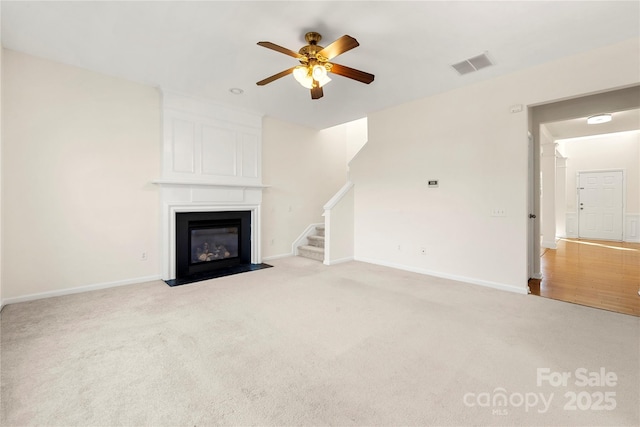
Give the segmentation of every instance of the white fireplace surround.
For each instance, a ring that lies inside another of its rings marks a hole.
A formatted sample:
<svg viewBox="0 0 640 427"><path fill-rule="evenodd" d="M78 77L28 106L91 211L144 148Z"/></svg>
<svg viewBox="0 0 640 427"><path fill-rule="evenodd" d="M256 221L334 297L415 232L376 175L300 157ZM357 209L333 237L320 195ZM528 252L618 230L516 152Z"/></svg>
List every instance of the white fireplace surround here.
<svg viewBox="0 0 640 427"><path fill-rule="evenodd" d="M153 182L160 187L161 210L160 229L162 280L172 280L176 278L176 214L187 212L249 211L251 215L251 264L261 263L261 217L260 213L262 197L261 168L261 150L262 116L258 114L226 107L210 101L174 93L163 91L163 144L162 177Z"/></svg>
<svg viewBox="0 0 640 427"><path fill-rule="evenodd" d="M233 211L249 211L251 214L251 264L257 264L261 263L260 226L260 204L230 204L208 205L196 203L173 203L169 202L163 204L162 217L161 221L162 227L161 231L162 253L162 280L172 280L176 278L176 214L187 212L210 212Z"/></svg>

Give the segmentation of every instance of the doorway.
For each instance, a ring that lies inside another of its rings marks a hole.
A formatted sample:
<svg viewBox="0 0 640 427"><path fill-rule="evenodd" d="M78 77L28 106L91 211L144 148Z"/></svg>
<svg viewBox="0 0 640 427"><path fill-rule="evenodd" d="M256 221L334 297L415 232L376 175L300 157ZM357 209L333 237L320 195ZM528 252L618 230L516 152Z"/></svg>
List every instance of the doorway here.
<svg viewBox="0 0 640 427"><path fill-rule="evenodd" d="M548 225L557 218L542 214L540 195L542 191L542 160L549 162L554 149L541 130L542 125L563 121L586 121L587 117L604 112L623 112L640 108L640 85L599 94L537 106L529 107L531 131L533 138L533 171L530 184L533 206L529 213L532 232L528 238L531 268L529 285L531 294L640 316L640 244L623 242L625 224L623 207L626 173L618 169L605 170L587 169L581 170L584 174L573 175L579 185L567 187L567 191L574 191L574 198L578 203L575 209L575 235L558 240L554 232L542 236L542 222L546 231L556 228ZM615 309L616 304L602 306L601 301L614 299L627 309ZM611 257L621 260L620 267L600 262ZM580 255L586 255L589 249L602 250L588 260ZM543 248L540 241L549 243L549 234L553 234L554 245ZM543 142L548 150L546 159L542 159L541 148ZM597 267L613 275L605 277L593 267ZM551 174L544 177L545 189L549 188L547 178L556 179ZM554 283L564 286L564 297L559 286L551 290ZM620 295L610 295L611 288L616 288ZM553 255L553 261L564 261L564 267L550 261ZM637 118L634 127L624 130L640 129ZM592 175L600 172L618 172L606 175ZM550 209L545 198L545 214ZM572 218L567 215L567 227L571 223ZM561 162L565 161L559 153L558 158ZM622 286L623 278L628 279ZM607 210L609 206L615 211Z"/></svg>

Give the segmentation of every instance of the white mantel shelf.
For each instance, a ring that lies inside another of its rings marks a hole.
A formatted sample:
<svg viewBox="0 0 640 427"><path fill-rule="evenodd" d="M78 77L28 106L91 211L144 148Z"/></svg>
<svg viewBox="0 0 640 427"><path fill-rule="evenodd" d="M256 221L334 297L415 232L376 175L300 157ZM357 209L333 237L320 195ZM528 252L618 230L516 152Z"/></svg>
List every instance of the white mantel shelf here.
<svg viewBox="0 0 640 427"><path fill-rule="evenodd" d="M184 181L164 180L161 179L150 182L153 184L164 186L199 186L204 187L227 188L251 188L249 189L257 188L255 189L269 188L271 185L253 184L225 183L216 183L193 181Z"/></svg>

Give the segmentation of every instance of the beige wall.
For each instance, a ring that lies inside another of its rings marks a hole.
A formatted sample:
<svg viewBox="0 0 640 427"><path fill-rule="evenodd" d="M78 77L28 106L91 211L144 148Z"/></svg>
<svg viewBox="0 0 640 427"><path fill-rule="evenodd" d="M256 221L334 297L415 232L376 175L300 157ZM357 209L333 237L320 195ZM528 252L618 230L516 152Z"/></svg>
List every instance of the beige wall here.
<svg viewBox="0 0 640 427"><path fill-rule="evenodd" d="M3 97L5 123L2 177L4 182L3 217L6 232L2 237L5 287L1 296L8 302L126 283L159 277L159 193L151 181L160 177L161 101L157 89L7 50L2 79L6 90ZM346 181L347 151L348 127L344 126L319 131L265 118L263 132L263 182L271 187L264 191L262 215L263 233L262 257L290 254L292 243L309 224L323 221L322 207ZM141 252L147 252L148 261L141 261Z"/></svg>
<svg viewBox="0 0 640 427"><path fill-rule="evenodd" d="M567 58L372 114L368 118L369 128L368 143L351 164L351 178L355 185L355 258L362 260L524 293L527 285L527 168L528 120L526 107L638 83L639 51L637 38L622 43ZM505 209L506 217L491 217L492 208ZM521 104L525 107L523 112L511 114L509 106ZM427 188L429 179L440 179L440 188Z"/></svg>
<svg viewBox="0 0 640 427"><path fill-rule="evenodd" d="M158 249L158 190L149 183L160 175L160 96L156 89L115 78L5 50L3 61L3 152L2 163L3 201L3 299L9 299L36 294L55 294L69 289L143 280L159 276ZM149 260L141 261L141 252L147 252Z"/></svg>
<svg viewBox="0 0 640 427"><path fill-rule="evenodd" d="M262 220L262 257L266 258L284 255L292 252L291 245L310 224L323 222L323 205L346 183L346 129L341 126L320 131L287 123L267 116L263 121L263 183L271 186L263 191Z"/></svg>
<svg viewBox="0 0 640 427"><path fill-rule="evenodd" d="M368 123L367 118L360 119L341 125L346 128L346 152L347 164L353 159L366 143L368 139L367 128Z"/></svg>
<svg viewBox="0 0 640 427"><path fill-rule="evenodd" d="M368 143L350 164L354 186L354 213L355 257L363 260L522 291L526 288L526 237L527 113L511 114L508 107L515 104L532 105L638 83L638 40L634 40L375 113L369 118ZM5 50L2 60L2 233L2 298L9 300L36 294L50 294L70 289L143 280L159 276L158 249L158 191L150 182L160 176L160 96L153 88ZM265 117L263 125L263 183L272 186L264 191L262 216L263 234L262 256L266 258L291 253L291 243L311 223L322 222L322 207L346 182L349 131L342 127L317 131ZM491 208L504 208L507 217L490 217ZM440 179L440 188L427 189L426 180ZM141 252L148 252L149 261L141 261Z"/></svg>

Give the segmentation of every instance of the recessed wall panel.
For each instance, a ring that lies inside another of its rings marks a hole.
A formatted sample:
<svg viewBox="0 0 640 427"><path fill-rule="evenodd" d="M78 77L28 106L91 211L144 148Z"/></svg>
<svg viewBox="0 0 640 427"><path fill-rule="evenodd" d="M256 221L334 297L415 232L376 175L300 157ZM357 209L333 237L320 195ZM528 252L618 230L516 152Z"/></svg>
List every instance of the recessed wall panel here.
<svg viewBox="0 0 640 427"><path fill-rule="evenodd" d="M608 208L614 207L615 203L615 188L604 188L603 190L602 197L603 195L602 205L603 207Z"/></svg>
<svg viewBox="0 0 640 427"><path fill-rule="evenodd" d="M237 151L236 134L234 131L208 126L202 126L202 173L207 175L230 176L237 176Z"/></svg>
<svg viewBox="0 0 640 427"><path fill-rule="evenodd" d="M596 188L588 188L585 192L585 197L580 200L584 202L584 206L590 207L596 205L598 202L598 189Z"/></svg>
<svg viewBox="0 0 640 427"><path fill-rule="evenodd" d="M172 168L172 172L183 173L194 173L195 145L195 124L189 121L174 119L172 122L172 135L171 144L173 156Z"/></svg>
<svg viewBox="0 0 640 427"><path fill-rule="evenodd" d="M258 161L259 157L258 149L259 149L258 139L256 135L240 134L242 153L242 176L248 178L257 178L259 173L258 171L259 163Z"/></svg>

